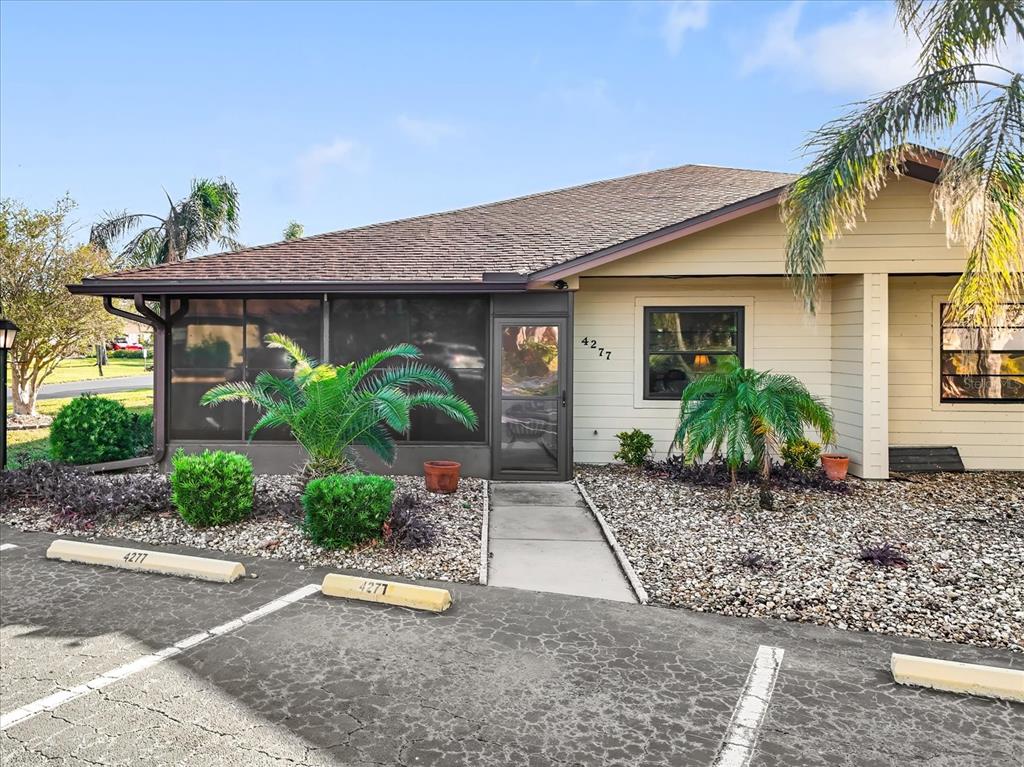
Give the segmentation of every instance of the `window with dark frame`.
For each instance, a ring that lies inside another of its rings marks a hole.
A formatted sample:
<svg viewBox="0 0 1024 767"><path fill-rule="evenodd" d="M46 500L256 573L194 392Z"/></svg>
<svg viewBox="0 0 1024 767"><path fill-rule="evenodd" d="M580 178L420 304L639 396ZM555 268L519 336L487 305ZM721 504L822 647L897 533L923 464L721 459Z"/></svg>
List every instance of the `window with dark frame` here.
<svg viewBox="0 0 1024 767"><path fill-rule="evenodd" d="M742 365L744 357L743 340L744 307L725 306L707 307L700 306L666 307L645 307L644 326L644 398L648 400L679 400L687 384L714 370L727 358L738 359Z"/></svg>
<svg viewBox="0 0 1024 767"><path fill-rule="evenodd" d="M941 304L940 363L940 401L948 403L979 402L1024 402L1024 303L1005 304L993 326L987 329L956 324L947 319L947 304Z"/></svg>

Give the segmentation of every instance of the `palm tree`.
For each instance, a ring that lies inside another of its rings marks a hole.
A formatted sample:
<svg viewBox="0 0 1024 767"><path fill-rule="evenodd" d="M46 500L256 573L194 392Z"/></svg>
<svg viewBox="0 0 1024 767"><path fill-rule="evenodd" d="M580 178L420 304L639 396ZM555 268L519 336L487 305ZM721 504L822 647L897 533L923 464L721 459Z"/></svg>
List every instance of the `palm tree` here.
<svg viewBox="0 0 1024 767"><path fill-rule="evenodd" d="M1012 36L1024 37L1024 4L1019 0L896 0L897 15L904 30L922 40L918 76L910 83L855 105L852 111L817 130L803 148L813 158L804 173L789 189L781 206L787 227L787 267L798 293L813 312L818 291L818 277L824 269L823 245L863 218L866 203L877 195L891 173L899 174L904 163L920 157L924 151L914 142L941 144L949 134L955 137L936 182L935 207L945 222L949 240L962 244L967 254L966 268L950 294L951 314L963 323L985 327L995 323L1000 304L1017 301L1024 285L1024 76L995 62L1000 47Z"/></svg>
<svg viewBox="0 0 1024 767"><path fill-rule="evenodd" d="M234 238L238 234L239 211L238 192L234 184L222 178L215 180L201 178L192 180L190 195L175 203L166 192L169 210L165 217L148 213L130 213L126 211L105 214L104 218L92 227L89 241L111 253L113 244L123 239L130 237L121 249L118 257L125 266L141 267L184 260L191 253L203 250L215 243L221 248L235 250L243 246Z"/></svg>
<svg viewBox="0 0 1024 767"><path fill-rule="evenodd" d="M745 462L757 467L761 480L761 507L771 509L772 499L769 486L772 450L778 452L783 445L803 437L805 425L817 429L826 444L834 440L832 413L822 400L810 394L804 385L794 377L741 367L736 359L727 359L714 371L688 384L682 394L680 422L671 448L680 447L687 462L699 459L710 449L714 457L722 456L730 470L735 485L737 471Z"/></svg>
<svg viewBox="0 0 1024 767"><path fill-rule="evenodd" d="M291 220L283 231L282 234L282 239L286 241L302 238L304 234L304 226L297 221Z"/></svg>
<svg viewBox="0 0 1024 767"><path fill-rule="evenodd" d="M354 465L351 448L356 444L368 447L389 465L394 462L395 448L392 432L405 433L410 429L410 412L417 407L435 408L470 430L477 426L477 416L465 400L454 394L451 380L444 372L417 361L422 355L414 345L399 344L377 352L358 362L336 366L312 360L291 338L271 332L263 338L269 348L284 350L294 371L291 378L279 378L266 371L260 372L253 383L229 382L211 388L199 401L205 406L234 401L249 402L264 411L250 432L250 439L263 428L287 426L308 455L306 474L314 476L350 471ZM401 360L386 367L381 366L395 360Z"/></svg>

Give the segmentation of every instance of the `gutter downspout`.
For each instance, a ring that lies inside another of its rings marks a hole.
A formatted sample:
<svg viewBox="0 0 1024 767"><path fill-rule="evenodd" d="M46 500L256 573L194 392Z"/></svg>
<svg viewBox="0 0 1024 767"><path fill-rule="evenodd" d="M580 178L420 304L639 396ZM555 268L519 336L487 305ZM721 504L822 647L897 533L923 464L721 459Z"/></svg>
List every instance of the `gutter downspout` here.
<svg viewBox="0 0 1024 767"><path fill-rule="evenodd" d="M159 464L166 454L167 436L166 378L167 339L171 325L188 310L188 301L182 298L180 307L172 314L168 314L167 297L161 297L161 311L158 315L146 305L142 294L134 294L134 303L138 314L113 307L113 296L103 296L104 309L109 313L136 322L151 326L154 330L153 376L154 380L154 453L149 456L106 462L80 467L88 471L96 472L113 471L149 465Z"/></svg>

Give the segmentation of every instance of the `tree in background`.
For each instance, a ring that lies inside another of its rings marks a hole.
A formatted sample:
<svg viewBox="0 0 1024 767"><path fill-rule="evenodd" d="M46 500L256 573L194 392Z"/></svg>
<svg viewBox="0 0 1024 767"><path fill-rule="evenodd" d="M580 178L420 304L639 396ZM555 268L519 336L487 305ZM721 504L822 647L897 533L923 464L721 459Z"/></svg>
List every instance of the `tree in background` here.
<svg viewBox="0 0 1024 767"><path fill-rule="evenodd" d="M11 198L0 201L0 304L4 315L16 323L19 329L10 357L11 375L15 414L34 415L38 388L61 360L85 351L92 345L116 334L122 322L105 311L100 298L70 295L65 285L80 282L84 276L110 271L107 253L90 245L72 244L70 215L76 204L66 196L48 210L33 211Z"/></svg>
<svg viewBox="0 0 1024 767"><path fill-rule="evenodd" d="M304 226L299 222L292 220L287 225L282 234L283 240L288 241L301 238L304 236Z"/></svg>
<svg viewBox="0 0 1024 767"><path fill-rule="evenodd" d="M90 238L92 244L112 253L115 243L126 240L117 256L120 266L141 267L184 260L192 253L204 250L214 243L225 250L236 250L243 246L234 238L238 234L239 211L238 191L233 183L222 178L215 181L202 178L193 179L189 195L176 203L165 193L170 208L165 216L147 213L130 213L126 211L109 213L92 227Z"/></svg>
<svg viewBox="0 0 1024 767"><path fill-rule="evenodd" d="M918 76L908 84L856 105L853 111L816 131L804 147L813 158L805 173L789 188L781 209L788 229L787 266L797 291L812 311L817 297L818 277L824 270L823 246L864 217L866 203L877 195L890 173L899 174L903 163L920 157L923 150L912 142L941 144L950 134L955 138L935 185L935 207L944 220L949 240L963 245L967 255L965 270L950 294L951 315L963 324L982 327L994 325L1000 313L1000 304L1017 301L1024 290L1024 76L996 63L998 53L1011 37L1024 38L1024 4L1019 0L896 0L897 15L904 30L922 41Z"/></svg>

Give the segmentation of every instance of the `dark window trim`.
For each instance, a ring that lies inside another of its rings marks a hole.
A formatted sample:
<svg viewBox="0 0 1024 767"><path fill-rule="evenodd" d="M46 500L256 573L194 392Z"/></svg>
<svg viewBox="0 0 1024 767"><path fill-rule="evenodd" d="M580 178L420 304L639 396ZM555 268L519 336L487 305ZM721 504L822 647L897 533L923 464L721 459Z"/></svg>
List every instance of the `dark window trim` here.
<svg viewBox="0 0 1024 767"><path fill-rule="evenodd" d="M649 359L651 353L649 344L651 315L656 312L660 313L665 312L709 313L722 312L733 312L737 314L737 355L742 366L745 359L745 307L741 305L692 306L680 305L649 305L644 307L643 340L643 376L644 400L655 401L678 401L678 396L672 395L655 395L650 392L650 384Z"/></svg>
<svg viewBox="0 0 1024 767"><path fill-rule="evenodd" d="M945 374L942 369L944 352L996 351L998 352L1003 350L972 350L944 349L944 329L962 329L971 330L976 328L963 325L946 325L944 320L947 302L939 302L938 350L937 369L940 404L956 405L961 404L982 404L998 406L1009 404L1024 404L1024 398L961 398L947 397L943 392L943 377L957 374ZM1000 378L1020 377L1013 374L999 373L1001 374L978 374L973 377ZM1017 302L1009 302L1005 305L1024 305ZM971 374L965 374L960 377L970 377ZM1018 327L1012 324L1005 327Z"/></svg>

